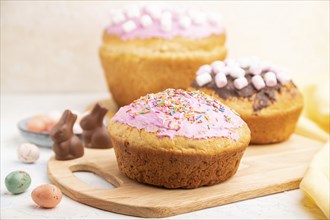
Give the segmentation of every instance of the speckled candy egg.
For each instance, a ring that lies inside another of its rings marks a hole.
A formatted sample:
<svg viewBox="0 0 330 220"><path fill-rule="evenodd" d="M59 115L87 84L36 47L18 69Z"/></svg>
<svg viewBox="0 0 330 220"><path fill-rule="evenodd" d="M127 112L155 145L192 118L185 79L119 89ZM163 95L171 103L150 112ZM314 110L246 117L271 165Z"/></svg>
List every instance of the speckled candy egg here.
<svg viewBox="0 0 330 220"><path fill-rule="evenodd" d="M44 208L52 208L56 207L61 200L62 198L62 193L60 189L54 185L50 184L45 184L39 186L33 190L31 195L34 202L38 205Z"/></svg>
<svg viewBox="0 0 330 220"><path fill-rule="evenodd" d="M19 160L20 160L25 163L34 163L37 159L38 161L39 155L40 157L40 152L39 148L35 145L33 144L26 143L22 144L18 147L17 152Z"/></svg>
<svg viewBox="0 0 330 220"><path fill-rule="evenodd" d="M24 192L29 187L31 183L31 179L29 174L24 171L13 171L6 176L5 181L6 189L7 187L8 191L14 194L19 194Z"/></svg>

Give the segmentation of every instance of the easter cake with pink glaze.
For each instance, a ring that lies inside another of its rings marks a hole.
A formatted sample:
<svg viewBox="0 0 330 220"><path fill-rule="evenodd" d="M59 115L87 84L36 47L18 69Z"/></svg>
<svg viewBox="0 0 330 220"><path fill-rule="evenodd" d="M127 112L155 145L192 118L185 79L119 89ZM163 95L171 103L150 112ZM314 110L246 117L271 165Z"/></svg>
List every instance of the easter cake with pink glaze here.
<svg viewBox="0 0 330 220"><path fill-rule="evenodd" d="M184 9L179 7L175 8L167 6L149 5L143 7L135 6L128 7L122 10L116 10L111 13L111 20L109 26L104 29L103 36L103 43L99 51L100 57L108 87L116 103L120 106L126 105L138 98L149 93L159 92L168 88L187 88L194 77L194 73L200 65L216 60L222 60L226 57L225 40L225 29L218 14L196 10Z"/></svg>
<svg viewBox="0 0 330 220"><path fill-rule="evenodd" d="M195 89L201 90L210 95L217 98L222 102L239 113L242 118L248 125L251 131L251 143L256 144L269 144L283 141L289 138L294 131L297 122L303 108L303 99L302 95L297 87L293 82L285 69L270 63L263 61L256 57L235 59L228 59L224 61L215 61L212 63L201 66L196 73L196 77L191 86Z"/></svg>
<svg viewBox="0 0 330 220"><path fill-rule="evenodd" d="M228 179L236 173L241 159L250 139L250 131L246 124L236 113L216 99L199 91L186 91L179 89L168 89L162 92L146 95L119 109L109 124L109 129L117 160L120 171L128 177L139 182L169 188L193 188L220 183Z"/></svg>

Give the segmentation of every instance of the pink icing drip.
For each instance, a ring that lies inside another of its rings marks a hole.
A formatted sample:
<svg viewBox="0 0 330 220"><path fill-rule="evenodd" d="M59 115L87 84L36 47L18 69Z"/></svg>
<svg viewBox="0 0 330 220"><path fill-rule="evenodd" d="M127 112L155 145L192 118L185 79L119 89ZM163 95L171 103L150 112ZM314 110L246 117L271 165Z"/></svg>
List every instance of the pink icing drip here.
<svg viewBox="0 0 330 220"><path fill-rule="evenodd" d="M185 29L181 28L179 22L179 18L180 14L179 14L173 10L165 10L171 12L173 17L172 20L172 27L171 31L167 32L161 30L161 25L159 19L155 19L145 11L140 11L142 12L140 16L135 18L128 19L126 18L123 22L116 24L111 25L106 28L106 32L110 35L115 35L120 36L122 40L127 40L137 38L145 39L146 38L160 38L171 39L176 36L180 36L190 38L202 38L207 37L213 34L221 34L225 32L225 28L223 26L216 22L207 21L201 25L197 25L192 23L191 26ZM136 24L137 28L132 31L127 33L123 30L122 26L127 20L132 20ZM153 19L153 24L145 28L141 25L140 18L144 15L148 15Z"/></svg>
<svg viewBox="0 0 330 220"><path fill-rule="evenodd" d="M210 97L199 91L192 92L188 92L181 90L168 89L162 92L145 96L124 107L120 108L112 120L118 122L134 127L140 130L143 129L148 132L157 132L158 137L166 136L172 139L176 136L183 136L188 138L203 139L214 137L224 137L238 141L238 134L237 129L246 123L235 113L216 99Z"/></svg>

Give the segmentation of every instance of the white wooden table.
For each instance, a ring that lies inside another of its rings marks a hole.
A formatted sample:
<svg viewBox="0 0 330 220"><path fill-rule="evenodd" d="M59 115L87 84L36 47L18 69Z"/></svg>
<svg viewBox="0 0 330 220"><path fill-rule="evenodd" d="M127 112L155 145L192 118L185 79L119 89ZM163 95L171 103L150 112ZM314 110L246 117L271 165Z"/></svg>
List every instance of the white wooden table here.
<svg viewBox="0 0 330 220"><path fill-rule="evenodd" d="M47 177L47 162L52 153L51 148L41 148L41 154L39 160L34 164L23 164L17 159L16 149L20 144L27 141L20 134L16 125L18 121L29 116L40 113L48 112L55 109L62 110L66 109L77 110L83 112L88 105L98 100L104 99L110 96L106 93L88 94L84 93L76 94L1 94L1 206L1 219L133 219L134 217L117 214L96 209L79 203L63 195L62 201L55 209L42 209L36 206L33 202L30 195L33 189L39 185L45 183L50 183ZM301 190L293 190L286 192L272 195L217 207L202 210L170 217L166 219L324 219L325 217L319 209L305 197ZM25 193L18 195L12 195L5 189L4 180L7 174L15 170L23 170L29 173L32 179L31 185ZM87 173L78 173L77 176L87 182L100 187L111 187L110 184L93 174Z"/></svg>

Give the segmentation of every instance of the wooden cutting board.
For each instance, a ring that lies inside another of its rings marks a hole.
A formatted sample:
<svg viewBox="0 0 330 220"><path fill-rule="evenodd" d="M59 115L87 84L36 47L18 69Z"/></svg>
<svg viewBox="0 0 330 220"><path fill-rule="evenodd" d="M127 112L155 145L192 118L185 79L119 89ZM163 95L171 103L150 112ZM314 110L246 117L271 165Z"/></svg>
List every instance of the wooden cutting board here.
<svg viewBox="0 0 330 220"><path fill-rule="evenodd" d="M194 189L167 189L141 184L127 178L120 173L117 166L115 154L113 149L102 150L94 149L86 149L84 157L73 160L65 161L56 161L53 156L48 163L48 178L61 189L64 194L79 202L101 209L109 211L128 215L144 217L165 217L221 205L284 191L298 188L300 182L309 163L314 155L324 144L298 135L293 135L290 139L283 143L270 145L258 146L249 146L243 157L238 171L235 176L222 184ZM83 182L72 173L76 171L89 171L99 175L117 187L114 189L103 189L94 187Z"/></svg>

